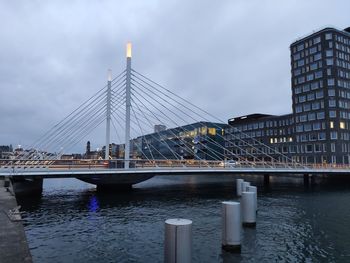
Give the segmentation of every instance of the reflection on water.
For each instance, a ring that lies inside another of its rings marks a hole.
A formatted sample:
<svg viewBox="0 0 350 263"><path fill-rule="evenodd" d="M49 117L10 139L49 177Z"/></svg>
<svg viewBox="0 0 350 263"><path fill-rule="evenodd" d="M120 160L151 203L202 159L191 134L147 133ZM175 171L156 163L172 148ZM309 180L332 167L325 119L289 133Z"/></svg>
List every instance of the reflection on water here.
<svg viewBox="0 0 350 263"><path fill-rule="evenodd" d="M209 176L168 176L157 177L137 185L133 191L116 193L98 193L94 186L72 179L49 179L44 181L44 191L41 199L30 199L20 200L24 213L25 227L34 262L163 262L164 221L169 218L180 217L193 220L193 262L350 262L350 211L349 207L350 199L349 182L340 179L332 181L320 182L315 186L305 189L302 184L302 179L272 179L271 191L264 191L261 178L250 176L249 180L259 187L257 224L256 229L244 229L242 239L242 251L240 255L227 253L221 250L221 201L235 200L234 176Z"/></svg>

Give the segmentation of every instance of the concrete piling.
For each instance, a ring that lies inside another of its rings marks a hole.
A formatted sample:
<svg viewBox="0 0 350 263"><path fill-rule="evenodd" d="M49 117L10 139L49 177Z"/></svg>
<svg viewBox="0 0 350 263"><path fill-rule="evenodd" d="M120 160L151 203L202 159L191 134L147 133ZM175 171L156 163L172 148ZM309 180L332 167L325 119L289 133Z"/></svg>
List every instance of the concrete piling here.
<svg viewBox="0 0 350 263"><path fill-rule="evenodd" d="M187 263L191 262L192 258L192 221L187 219L169 219L165 221L164 260L165 263Z"/></svg>
<svg viewBox="0 0 350 263"><path fill-rule="evenodd" d="M241 204L242 206L242 220L243 226L250 227L255 227L256 225L256 218L255 199L255 193L253 192L242 192Z"/></svg>
<svg viewBox="0 0 350 263"><path fill-rule="evenodd" d="M257 211L257 187L253 186L248 186L247 188L248 192L252 192L256 195L254 195L255 202L254 203L256 213Z"/></svg>
<svg viewBox="0 0 350 263"><path fill-rule="evenodd" d="M240 253L241 249L241 233L242 229L241 218L241 206L239 202L222 202L222 248L227 251Z"/></svg>
<svg viewBox="0 0 350 263"><path fill-rule="evenodd" d="M244 181L243 179L237 179L236 182L236 190L237 196L241 196L242 194L242 185Z"/></svg>
<svg viewBox="0 0 350 263"><path fill-rule="evenodd" d="M250 186L250 182L245 182L245 180L242 184L242 192L247 192L248 190L246 189Z"/></svg>

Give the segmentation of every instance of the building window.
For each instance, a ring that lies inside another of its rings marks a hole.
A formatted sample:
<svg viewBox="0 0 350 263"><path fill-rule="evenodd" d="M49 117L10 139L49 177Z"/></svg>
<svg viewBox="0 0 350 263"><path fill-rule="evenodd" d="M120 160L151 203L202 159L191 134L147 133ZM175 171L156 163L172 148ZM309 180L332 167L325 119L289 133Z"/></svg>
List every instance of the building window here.
<svg viewBox="0 0 350 263"><path fill-rule="evenodd" d="M316 70L318 68L318 64L316 61L314 64L313 62L310 66L310 70Z"/></svg>
<svg viewBox="0 0 350 263"><path fill-rule="evenodd" d="M314 90L319 88L319 83L318 82L314 82L312 83L311 84L311 89Z"/></svg>
<svg viewBox="0 0 350 263"><path fill-rule="evenodd" d="M335 118L336 116L336 111L335 110L331 110L330 112L329 110L329 117L331 118Z"/></svg>
<svg viewBox="0 0 350 263"><path fill-rule="evenodd" d="M310 134L309 139L311 141L316 141L317 139L317 135L315 134Z"/></svg>
<svg viewBox="0 0 350 263"><path fill-rule="evenodd" d="M334 127L334 122L332 121L330 121L330 128L333 129Z"/></svg>
<svg viewBox="0 0 350 263"><path fill-rule="evenodd" d="M332 38L332 33L327 33L325 36L326 41L327 40L331 40Z"/></svg>
<svg viewBox="0 0 350 263"><path fill-rule="evenodd" d="M331 152L335 152L335 143L331 143Z"/></svg>
<svg viewBox="0 0 350 263"><path fill-rule="evenodd" d="M333 55L333 50L326 50L326 56L328 57L332 57Z"/></svg>
<svg viewBox="0 0 350 263"><path fill-rule="evenodd" d="M318 102L313 102L312 105L312 110L316 110L320 109L320 103Z"/></svg>
<svg viewBox="0 0 350 263"><path fill-rule="evenodd" d="M304 127L304 131L311 131L311 124L305 124Z"/></svg>
<svg viewBox="0 0 350 263"><path fill-rule="evenodd" d="M341 121L340 124L340 129L345 129L345 122Z"/></svg>
<svg viewBox="0 0 350 263"><path fill-rule="evenodd" d="M336 100L332 99L330 99L329 102L329 107L336 107Z"/></svg>
<svg viewBox="0 0 350 263"><path fill-rule="evenodd" d="M323 74L322 75L322 71L318 71L316 72L315 73L315 77L316 79L321 78L322 78Z"/></svg>
<svg viewBox="0 0 350 263"><path fill-rule="evenodd" d="M332 131L330 134L330 138L333 140L337 139L337 132L336 131Z"/></svg>
<svg viewBox="0 0 350 263"><path fill-rule="evenodd" d="M307 77L307 81L310 81L314 79L314 75L312 74L308 74Z"/></svg>
<svg viewBox="0 0 350 263"><path fill-rule="evenodd" d="M321 152L321 145L317 144L315 144L315 152Z"/></svg>
<svg viewBox="0 0 350 263"><path fill-rule="evenodd" d="M309 103L307 103L303 105L304 112L305 111L310 111L311 107Z"/></svg>
<svg viewBox="0 0 350 263"><path fill-rule="evenodd" d="M305 114L306 115L301 115L300 118L300 122L306 122L307 120L307 115Z"/></svg>
<svg viewBox="0 0 350 263"><path fill-rule="evenodd" d="M314 113L309 113L308 116L308 120L311 121L316 119L316 114Z"/></svg>
<svg viewBox="0 0 350 263"><path fill-rule="evenodd" d="M309 49L309 51L310 55L316 53L317 51L317 47L315 46Z"/></svg>
<svg viewBox="0 0 350 263"><path fill-rule="evenodd" d="M325 118L325 113L323 112L318 112L317 115L317 119L320 120Z"/></svg>
<svg viewBox="0 0 350 263"><path fill-rule="evenodd" d="M335 82L334 79L328 79L327 82L328 86L334 86Z"/></svg>
<svg viewBox="0 0 350 263"><path fill-rule="evenodd" d="M303 44L299 44L297 47L297 51L300 51L304 49L304 44L302 43Z"/></svg>
<svg viewBox="0 0 350 263"><path fill-rule="evenodd" d="M310 89L310 85L309 84L305 84L304 86L303 84L303 92L308 92Z"/></svg>
<svg viewBox="0 0 350 263"><path fill-rule="evenodd" d="M314 55L314 61L320 60L321 58L321 53L318 53Z"/></svg>
<svg viewBox="0 0 350 263"><path fill-rule="evenodd" d="M297 66L299 67L304 66L305 62L304 59L299 60L297 62Z"/></svg>
<svg viewBox="0 0 350 263"><path fill-rule="evenodd" d="M320 130L321 128L321 124L319 123L314 123L313 126L313 130Z"/></svg>
<svg viewBox="0 0 350 263"><path fill-rule="evenodd" d="M329 58L326 60L326 64L329 66L333 65L333 58Z"/></svg>
<svg viewBox="0 0 350 263"><path fill-rule="evenodd" d="M335 90L333 89L329 89L328 92L328 96L335 96Z"/></svg>
<svg viewBox="0 0 350 263"><path fill-rule="evenodd" d="M300 97L299 95L299 103L305 102L306 100L306 96L305 95L301 95Z"/></svg>
<svg viewBox="0 0 350 263"><path fill-rule="evenodd" d="M321 38L319 37L317 37L313 39L313 44L316 44L321 42Z"/></svg>
<svg viewBox="0 0 350 263"><path fill-rule="evenodd" d="M318 135L318 140L325 140L326 139L326 135L325 132L320 132Z"/></svg>
<svg viewBox="0 0 350 263"><path fill-rule="evenodd" d="M302 107L303 106L299 105L295 107L296 113L298 113L302 112Z"/></svg>
<svg viewBox="0 0 350 263"><path fill-rule="evenodd" d="M317 91L316 94L316 99L323 98L323 95L324 97L323 91Z"/></svg>
<svg viewBox="0 0 350 263"><path fill-rule="evenodd" d="M311 153L312 151L313 145L311 144L307 144L306 147L305 152L307 153Z"/></svg>

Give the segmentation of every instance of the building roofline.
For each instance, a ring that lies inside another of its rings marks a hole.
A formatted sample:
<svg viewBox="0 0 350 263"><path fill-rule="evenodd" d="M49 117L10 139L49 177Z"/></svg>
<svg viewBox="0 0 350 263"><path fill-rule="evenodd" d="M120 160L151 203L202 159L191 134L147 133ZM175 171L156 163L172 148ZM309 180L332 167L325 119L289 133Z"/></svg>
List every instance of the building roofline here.
<svg viewBox="0 0 350 263"><path fill-rule="evenodd" d="M295 44L300 42L305 39L313 36L323 31L326 31L331 30L340 32L350 37L350 32L346 31L349 30L349 27L348 27L344 29L343 30L330 25L330 26L323 27L319 29L315 30L314 30L310 33L304 35L295 39L290 45L290 47Z"/></svg>
<svg viewBox="0 0 350 263"><path fill-rule="evenodd" d="M291 117L293 114L294 113L290 113L281 115L275 115L267 114L256 113L252 114L235 117L231 117L233 118L228 119L228 123L231 123L236 122L236 123L248 121L259 120L263 120L271 118L281 118L286 117L290 115Z"/></svg>

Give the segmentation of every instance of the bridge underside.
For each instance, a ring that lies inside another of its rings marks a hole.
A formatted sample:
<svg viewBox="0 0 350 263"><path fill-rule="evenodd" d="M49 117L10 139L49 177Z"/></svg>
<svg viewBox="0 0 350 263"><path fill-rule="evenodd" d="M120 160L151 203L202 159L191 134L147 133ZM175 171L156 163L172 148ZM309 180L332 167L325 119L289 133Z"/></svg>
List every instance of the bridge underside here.
<svg viewBox="0 0 350 263"><path fill-rule="evenodd" d="M78 179L85 182L96 185L98 190L124 190L131 189L133 185L149 179L153 177L155 175L149 174L118 174L118 176L107 174L103 174L105 175L88 176L90 177L84 176L75 177Z"/></svg>

